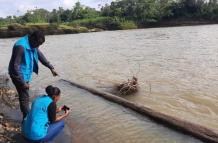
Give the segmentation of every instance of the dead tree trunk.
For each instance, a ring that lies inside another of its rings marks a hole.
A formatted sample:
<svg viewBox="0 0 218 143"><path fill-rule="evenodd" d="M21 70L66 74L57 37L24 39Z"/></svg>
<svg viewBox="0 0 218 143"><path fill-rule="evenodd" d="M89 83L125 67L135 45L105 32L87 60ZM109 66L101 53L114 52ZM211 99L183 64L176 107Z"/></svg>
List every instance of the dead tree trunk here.
<svg viewBox="0 0 218 143"><path fill-rule="evenodd" d="M95 95L102 97L108 100L119 104L125 107L127 107L139 113L148 117L158 123L160 123L167 127L168 127L177 131L179 131L188 135L190 135L199 139L205 142L210 143L218 143L218 131L213 130L203 126L193 123L174 117L161 113L152 109L146 107L137 103L134 103L129 101L122 98L109 93L103 92L96 89L85 86L71 81L63 80L64 79L60 80L68 83L79 88L86 90L90 92Z"/></svg>

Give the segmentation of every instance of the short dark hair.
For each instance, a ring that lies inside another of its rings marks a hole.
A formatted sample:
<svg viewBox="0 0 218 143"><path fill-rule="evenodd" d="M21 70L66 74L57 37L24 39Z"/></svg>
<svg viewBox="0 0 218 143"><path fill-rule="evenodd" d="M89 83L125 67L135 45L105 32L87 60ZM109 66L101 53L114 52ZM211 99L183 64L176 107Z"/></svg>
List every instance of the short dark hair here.
<svg viewBox="0 0 218 143"><path fill-rule="evenodd" d="M37 43L41 44L45 42L45 36L43 32L39 30L34 30L36 31L31 32L29 35L32 40L37 42Z"/></svg>
<svg viewBox="0 0 218 143"><path fill-rule="evenodd" d="M48 85L50 86L47 86L45 90L49 97L50 96L52 98L55 96L59 96L61 93L60 89L57 87L53 87L52 85Z"/></svg>

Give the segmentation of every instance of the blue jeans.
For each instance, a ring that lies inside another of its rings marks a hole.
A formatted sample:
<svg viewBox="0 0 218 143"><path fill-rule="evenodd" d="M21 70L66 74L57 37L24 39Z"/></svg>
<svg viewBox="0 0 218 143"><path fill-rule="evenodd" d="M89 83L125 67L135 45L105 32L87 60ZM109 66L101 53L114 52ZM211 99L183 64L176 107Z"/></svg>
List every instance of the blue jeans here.
<svg viewBox="0 0 218 143"><path fill-rule="evenodd" d="M59 121L49 125L48 131L46 136L41 140L39 141L44 142L50 142L51 141L63 130L64 126L64 121L62 120L60 121Z"/></svg>

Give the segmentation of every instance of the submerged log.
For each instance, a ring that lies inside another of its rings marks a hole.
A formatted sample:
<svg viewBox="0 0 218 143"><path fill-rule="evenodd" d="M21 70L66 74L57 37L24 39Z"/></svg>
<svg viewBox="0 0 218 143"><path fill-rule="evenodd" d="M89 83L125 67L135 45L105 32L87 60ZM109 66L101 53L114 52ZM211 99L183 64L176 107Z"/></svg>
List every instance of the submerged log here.
<svg viewBox="0 0 218 143"><path fill-rule="evenodd" d="M164 114L144 106L140 104L129 101L122 98L109 93L103 92L93 88L82 85L78 83L62 79L61 80L79 88L86 90L90 92L95 95L102 97L108 100L119 104L123 106L131 109L147 117L148 117L158 123L160 123L165 126L175 130L197 138L205 142L210 143L218 143L218 131L213 130L209 128L184 120L171 116Z"/></svg>

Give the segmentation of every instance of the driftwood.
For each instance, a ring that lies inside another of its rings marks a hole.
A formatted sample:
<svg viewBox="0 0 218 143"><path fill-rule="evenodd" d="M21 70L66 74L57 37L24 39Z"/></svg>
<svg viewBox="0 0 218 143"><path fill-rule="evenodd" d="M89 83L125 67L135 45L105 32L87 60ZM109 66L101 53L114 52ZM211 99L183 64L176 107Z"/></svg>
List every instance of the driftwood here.
<svg viewBox="0 0 218 143"><path fill-rule="evenodd" d="M90 92L95 95L102 97L108 100L119 104L125 107L127 107L139 113L148 117L158 123L160 123L165 126L175 130L197 138L205 142L210 143L218 143L218 131L213 130L203 126L193 123L174 117L158 112L152 109L146 107L140 104L131 102L122 98L109 93L103 92L96 89L79 84L74 82L61 79L61 80L79 88L86 90Z"/></svg>
<svg viewBox="0 0 218 143"><path fill-rule="evenodd" d="M117 87L116 87L119 92L120 95L129 95L137 92L138 90L138 80L134 75L133 77L130 81L129 78L127 82L120 83L122 84L117 85Z"/></svg>

